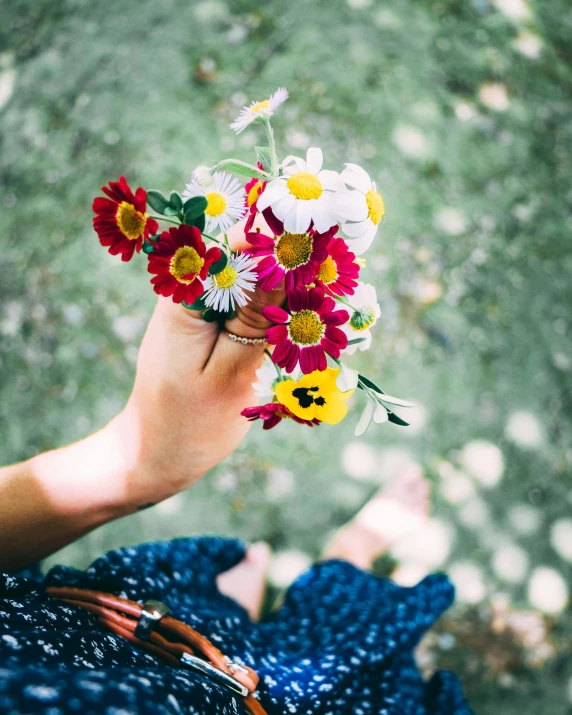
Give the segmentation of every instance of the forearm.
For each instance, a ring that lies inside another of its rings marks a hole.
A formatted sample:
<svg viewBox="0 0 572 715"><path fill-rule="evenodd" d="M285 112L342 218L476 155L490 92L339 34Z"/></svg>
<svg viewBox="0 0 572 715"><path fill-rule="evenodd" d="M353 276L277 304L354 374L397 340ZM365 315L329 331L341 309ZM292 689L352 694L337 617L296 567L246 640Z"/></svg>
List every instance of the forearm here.
<svg viewBox="0 0 572 715"><path fill-rule="evenodd" d="M111 520L137 510L139 471L136 456L125 449L125 426L120 415L103 429L81 441L65 447L39 455L23 463L0 469L0 571L14 572L43 558L95 528Z"/></svg>

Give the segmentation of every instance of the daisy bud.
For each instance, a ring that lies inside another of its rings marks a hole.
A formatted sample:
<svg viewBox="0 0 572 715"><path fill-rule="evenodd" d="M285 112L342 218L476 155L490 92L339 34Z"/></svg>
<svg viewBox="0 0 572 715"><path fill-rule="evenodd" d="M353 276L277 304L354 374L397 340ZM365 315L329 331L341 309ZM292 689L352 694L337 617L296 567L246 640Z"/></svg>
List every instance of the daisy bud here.
<svg viewBox="0 0 572 715"><path fill-rule="evenodd" d="M194 180L203 187L207 188L213 185L214 181L209 168L205 165L200 165L194 170L192 175Z"/></svg>

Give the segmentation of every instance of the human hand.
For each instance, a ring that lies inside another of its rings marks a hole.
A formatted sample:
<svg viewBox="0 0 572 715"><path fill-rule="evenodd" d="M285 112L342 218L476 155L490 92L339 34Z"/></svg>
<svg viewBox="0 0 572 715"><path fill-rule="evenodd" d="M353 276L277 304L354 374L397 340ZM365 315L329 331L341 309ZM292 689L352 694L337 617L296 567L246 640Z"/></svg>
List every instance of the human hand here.
<svg viewBox="0 0 572 715"><path fill-rule="evenodd" d="M270 324L261 314L266 305L280 305L286 297L281 286L271 292L264 292L257 288L246 306L238 309L236 316L221 330L217 323L204 322L199 312L188 310L166 298L160 297L142 342L138 360L135 384L126 408L112 424L120 434L125 456L133 471L125 490L125 497L132 508L155 503L190 486L229 455L239 445L249 428L249 422L239 414L246 407L257 402L252 387L257 369L263 362L265 345L243 345L230 340L226 331L248 338L262 337ZM244 225L242 221L229 231L229 241L234 249L245 249ZM264 230L263 218L259 225Z"/></svg>

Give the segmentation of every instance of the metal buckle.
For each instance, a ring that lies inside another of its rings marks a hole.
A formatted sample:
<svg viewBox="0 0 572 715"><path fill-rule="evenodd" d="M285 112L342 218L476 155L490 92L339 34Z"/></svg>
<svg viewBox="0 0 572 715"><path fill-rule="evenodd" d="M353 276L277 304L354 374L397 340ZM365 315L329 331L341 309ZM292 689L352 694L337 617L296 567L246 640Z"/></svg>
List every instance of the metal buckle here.
<svg viewBox="0 0 572 715"><path fill-rule="evenodd" d="M144 605L142 612L134 632L134 635L141 640L146 641L155 627L164 616L168 614L170 610L166 605L159 601L155 600L147 600Z"/></svg>
<svg viewBox="0 0 572 715"><path fill-rule="evenodd" d="M210 663L202 659L184 652L181 657L181 662L193 669L212 678L214 681L230 690L232 692L247 697L250 693L247 687L234 678ZM246 670L241 667L231 661L233 667L242 670ZM230 663L228 667L232 669Z"/></svg>

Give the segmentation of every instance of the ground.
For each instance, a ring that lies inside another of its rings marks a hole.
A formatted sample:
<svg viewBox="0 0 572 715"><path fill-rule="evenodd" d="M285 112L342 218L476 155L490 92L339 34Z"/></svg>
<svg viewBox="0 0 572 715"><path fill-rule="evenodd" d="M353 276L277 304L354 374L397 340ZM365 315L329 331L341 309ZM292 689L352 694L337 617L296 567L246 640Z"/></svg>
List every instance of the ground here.
<svg viewBox="0 0 572 715"><path fill-rule="evenodd" d="M385 198L388 212L364 273L379 291L382 313L371 350L356 360L387 392L414 400L413 427L377 426L357 441L352 435L359 408L340 426L309 430L290 423L268 434L255 427L237 454L195 488L157 507L102 528L58 555L60 561L84 565L104 550L124 544L198 532L216 532L269 541L278 554L272 573L277 587L318 554L330 531L350 517L378 487L410 462L420 463L433 488L432 521L426 532L379 563L379 569L406 583L435 568L451 573L459 601L419 650L423 667L448 666L460 674L476 713L565 715L572 708L572 614L566 603L572 572L571 214L572 8L566 0L423 0L238 1L130 0L110 4L75 0L0 3L0 461L13 462L80 437L105 423L123 405L131 385L138 344L154 302L142 261L123 265L100 248L92 229L90 204L100 185L125 173L132 185L181 190L196 165L232 155L252 160L251 147L264 138L256 129L235 137L227 127L242 105L286 85L292 95L274 125L281 156L321 145L329 169L350 161L367 167Z"/></svg>

